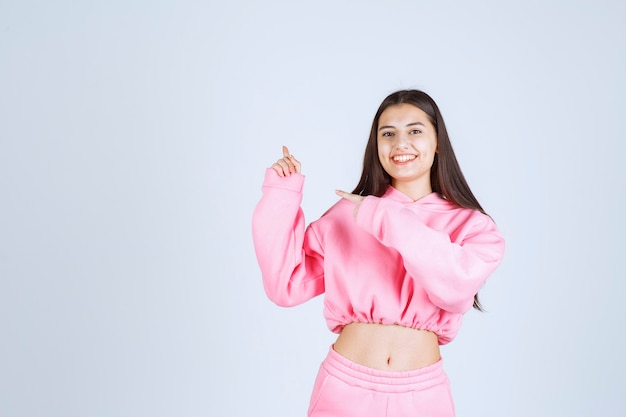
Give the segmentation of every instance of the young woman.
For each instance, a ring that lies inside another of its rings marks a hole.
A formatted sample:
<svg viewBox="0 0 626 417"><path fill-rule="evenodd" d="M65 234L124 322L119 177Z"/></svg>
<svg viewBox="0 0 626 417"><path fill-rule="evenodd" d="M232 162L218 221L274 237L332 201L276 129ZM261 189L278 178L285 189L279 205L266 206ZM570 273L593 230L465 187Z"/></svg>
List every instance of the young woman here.
<svg viewBox="0 0 626 417"><path fill-rule="evenodd" d="M473 307L481 309L476 294L503 257L504 241L491 218L487 216L467 185L456 159L439 109L430 96L419 90L402 90L389 95L381 104L374 118L365 154L361 179L352 193L337 191L340 200L320 218L306 227L300 204L304 179L299 161L283 146L283 157L266 170L262 197L253 214L253 237L266 293L279 306L293 306L325 292L324 315L330 330L339 335L321 366L313 389L308 416L348 416L455 416L449 382L442 367L439 346L450 342L459 331L462 315Z"/></svg>

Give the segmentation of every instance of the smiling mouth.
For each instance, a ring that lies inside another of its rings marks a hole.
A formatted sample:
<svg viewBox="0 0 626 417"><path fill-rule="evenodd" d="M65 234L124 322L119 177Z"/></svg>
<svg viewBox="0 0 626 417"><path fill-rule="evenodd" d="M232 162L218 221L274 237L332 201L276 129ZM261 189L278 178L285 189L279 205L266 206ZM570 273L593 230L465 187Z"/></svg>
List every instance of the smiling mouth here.
<svg viewBox="0 0 626 417"><path fill-rule="evenodd" d="M395 155L397 156L393 156L392 159L395 162L408 162L408 161L416 159L417 156L415 155Z"/></svg>

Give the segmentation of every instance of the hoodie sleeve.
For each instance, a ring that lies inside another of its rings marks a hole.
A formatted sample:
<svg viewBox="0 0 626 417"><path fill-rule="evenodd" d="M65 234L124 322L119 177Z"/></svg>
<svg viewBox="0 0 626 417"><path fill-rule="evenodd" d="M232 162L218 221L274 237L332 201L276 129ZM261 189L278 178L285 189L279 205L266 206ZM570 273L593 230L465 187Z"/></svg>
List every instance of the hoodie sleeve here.
<svg viewBox="0 0 626 417"><path fill-rule="evenodd" d="M504 250L504 240L491 219L487 215L473 216L465 234L456 241L452 241L447 232L433 229L424 224L411 209L390 200L369 196L362 201L357 216L357 224L387 246L396 249L402 256L406 270L424 289L433 303L442 309L454 313L463 314L472 307L474 296L488 277L500 263Z"/></svg>
<svg viewBox="0 0 626 417"><path fill-rule="evenodd" d="M324 292L323 255L322 248L312 227L305 228L305 221L301 206L304 176L297 174L281 178L273 169L267 168L262 188L263 194L254 211L252 224L254 245L257 258L261 270L265 292L272 301L281 306L292 306L300 304Z"/></svg>

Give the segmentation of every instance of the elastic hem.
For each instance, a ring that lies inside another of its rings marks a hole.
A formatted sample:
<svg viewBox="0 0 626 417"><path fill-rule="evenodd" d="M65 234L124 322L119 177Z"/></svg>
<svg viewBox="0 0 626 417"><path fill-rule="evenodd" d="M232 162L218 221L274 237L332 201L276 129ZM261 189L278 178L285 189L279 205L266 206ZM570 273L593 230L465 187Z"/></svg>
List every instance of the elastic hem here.
<svg viewBox="0 0 626 417"><path fill-rule="evenodd" d="M371 368L354 362L337 353L331 345L328 355L321 366L331 375L350 385L380 392L403 392L424 390L443 383L447 383L448 379L443 368L442 360L428 366L414 370L406 371L390 371Z"/></svg>

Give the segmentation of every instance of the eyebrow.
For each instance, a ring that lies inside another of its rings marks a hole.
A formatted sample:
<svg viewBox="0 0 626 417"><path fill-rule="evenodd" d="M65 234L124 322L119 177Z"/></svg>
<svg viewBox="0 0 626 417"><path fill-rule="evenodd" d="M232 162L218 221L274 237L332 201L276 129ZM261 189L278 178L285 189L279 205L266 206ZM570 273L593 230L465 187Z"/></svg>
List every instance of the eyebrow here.
<svg viewBox="0 0 626 417"><path fill-rule="evenodd" d="M425 126L423 123L419 122L415 122L413 123L407 124L406 127L414 126L419 125L425 127ZM384 126L379 127L378 131L380 131L387 128L395 128L395 126L386 125Z"/></svg>

